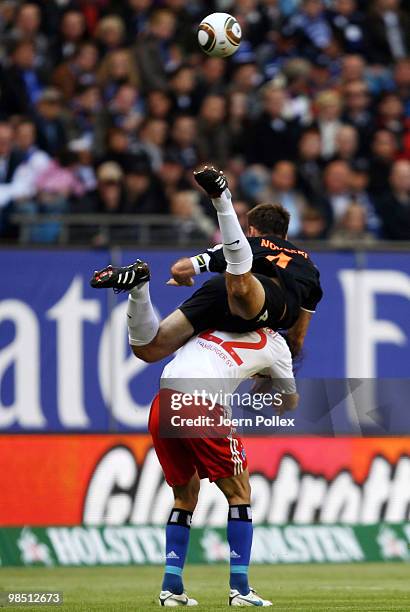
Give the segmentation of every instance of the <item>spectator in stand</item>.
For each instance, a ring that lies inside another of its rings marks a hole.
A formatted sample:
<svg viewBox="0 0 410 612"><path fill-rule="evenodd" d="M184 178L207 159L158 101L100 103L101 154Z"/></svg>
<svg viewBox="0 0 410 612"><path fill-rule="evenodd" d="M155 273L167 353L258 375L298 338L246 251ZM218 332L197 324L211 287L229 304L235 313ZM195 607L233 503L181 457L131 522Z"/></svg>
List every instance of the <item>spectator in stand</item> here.
<svg viewBox="0 0 410 612"><path fill-rule="evenodd" d="M301 228L297 239L304 240L321 240L326 237L326 233L327 224L325 219L321 212L318 209L309 207L304 210L301 220Z"/></svg>
<svg viewBox="0 0 410 612"><path fill-rule="evenodd" d="M395 90L400 97L404 104L405 108L405 116L410 119L410 57L401 60L396 63L394 70L394 80Z"/></svg>
<svg viewBox="0 0 410 612"><path fill-rule="evenodd" d="M123 18L127 31L127 35L128 41L132 44L137 37L143 33L147 26L149 18L149 10L152 4L151 0L130 0L122 7L123 13Z"/></svg>
<svg viewBox="0 0 410 612"><path fill-rule="evenodd" d="M264 201L268 201L271 196L271 174L266 167L259 165L250 165L241 173L238 181L239 193L244 197L255 205Z"/></svg>
<svg viewBox="0 0 410 612"><path fill-rule="evenodd" d="M2 121L0 124L0 186L11 182L15 171L24 160L24 154L14 148L14 131L12 127L9 123Z"/></svg>
<svg viewBox="0 0 410 612"><path fill-rule="evenodd" d="M37 132L37 145L53 157L66 148L67 142L67 136L65 124L63 117L62 96L58 89L52 88L45 88L41 94L36 107L35 121Z"/></svg>
<svg viewBox="0 0 410 612"><path fill-rule="evenodd" d="M149 158L152 169L157 172L162 164L165 144L167 139L168 131L168 126L165 121L158 119L147 119L141 126L139 133L139 144L138 151L146 154Z"/></svg>
<svg viewBox="0 0 410 612"><path fill-rule="evenodd" d="M125 170L126 208L127 212L135 214L154 214L167 213L167 203L158 180L153 174L149 163L136 156L129 156L128 161L125 166Z"/></svg>
<svg viewBox="0 0 410 612"><path fill-rule="evenodd" d="M73 212L93 212L114 214L124 212L126 208L126 204L124 188L124 174L121 168L116 162L108 161L100 165L97 169L97 189L93 193L89 195L86 201L80 204L81 210L76 206Z"/></svg>
<svg viewBox="0 0 410 612"><path fill-rule="evenodd" d="M170 202L171 197L179 191L184 191L189 190L191 186L189 181L186 179L183 166L179 163L179 158L171 154L166 154L164 158L158 174L165 199Z"/></svg>
<svg viewBox="0 0 410 612"><path fill-rule="evenodd" d="M352 82L365 80L365 72L366 64L364 59L362 55L356 54L347 54L342 57L341 62L341 73L340 78L342 85Z"/></svg>
<svg viewBox="0 0 410 612"><path fill-rule="evenodd" d="M198 97L196 91L196 81L194 69L188 65L181 65L169 75L170 92L173 103L173 112L176 114L180 113L196 115L198 108Z"/></svg>
<svg viewBox="0 0 410 612"><path fill-rule="evenodd" d="M320 134L321 140L321 153L323 158L328 159L335 155L336 147L336 135L342 124L341 120L342 104L340 96L336 91L329 90L319 93L315 100L315 107L317 115L314 124L317 128Z"/></svg>
<svg viewBox="0 0 410 612"><path fill-rule="evenodd" d="M382 192L386 189L392 165L397 155L397 142L395 137L390 131L382 129L377 131L374 135L371 147L370 170L370 177L369 192L376 194Z"/></svg>
<svg viewBox="0 0 410 612"><path fill-rule="evenodd" d="M9 206L15 194L15 184L13 184L13 178L16 171L25 159L23 153L14 149L14 131L11 125L5 122L0 122L0 234L6 235L10 233L10 228L8 220Z"/></svg>
<svg viewBox="0 0 410 612"><path fill-rule="evenodd" d="M345 84L343 90L343 95L345 107L342 119L344 123L348 123L357 129L359 136L359 152L364 155L369 155L369 147L375 127L374 120L371 111L371 99L367 83L363 80L352 80Z"/></svg>
<svg viewBox="0 0 410 612"><path fill-rule="evenodd" d="M63 14L60 25L60 31L53 48L52 54L54 59L55 64L59 65L63 62L70 60L76 52L81 43L84 41L86 33L86 23L85 18L82 12L74 9L69 9Z"/></svg>
<svg viewBox="0 0 410 612"><path fill-rule="evenodd" d="M11 66L4 71L2 81L1 102L0 107L3 112L8 115L12 115L16 114L27 115L33 113L35 105L39 98L44 85L43 76L35 66L36 60L34 43L30 41L17 42L11 55Z"/></svg>
<svg viewBox="0 0 410 612"><path fill-rule="evenodd" d="M102 129L99 133L99 138L104 137L104 141L99 143L98 150L104 153L97 162L102 163L108 161L115 161L123 170L129 156L130 148L129 134L121 127L112 126L102 133Z"/></svg>
<svg viewBox="0 0 410 612"><path fill-rule="evenodd" d="M301 0L301 9L291 17L288 27L292 28L297 34L300 49L304 49L305 53L308 57L312 57L316 54L330 45L332 40L332 31L324 12L324 5L322 0Z"/></svg>
<svg viewBox="0 0 410 612"><path fill-rule="evenodd" d="M334 0L332 3L332 9L329 13L329 21L332 27L335 36L342 48L348 53L364 53L366 49L366 26L363 14L358 11L358 4L356 0Z"/></svg>
<svg viewBox="0 0 410 612"><path fill-rule="evenodd" d="M167 74L170 70L175 68L171 52L171 42L175 33L176 25L176 21L172 12L162 9L154 12L150 17L147 31L142 34L136 45L136 56L141 76L142 86L145 94L152 89L166 90L168 86Z"/></svg>
<svg viewBox="0 0 410 612"><path fill-rule="evenodd" d="M144 110L142 101L136 88L130 84L126 83L120 86L105 112L103 120L108 125L122 128L128 135L131 148L135 150L136 138L136 133L142 123L144 116Z"/></svg>
<svg viewBox="0 0 410 612"><path fill-rule="evenodd" d="M273 202L279 202L287 209L291 216L288 232L288 237L293 238L300 233L301 225L301 217L306 206L306 202L302 194L296 190L296 183L297 177L295 164L288 161L281 161L276 164L273 169L271 179L271 195L270 200Z"/></svg>
<svg viewBox="0 0 410 612"><path fill-rule="evenodd" d="M122 20L117 15L107 15L98 22L95 32L95 38L99 47L100 55L104 56L108 53L120 48L125 44L125 26Z"/></svg>
<svg viewBox="0 0 410 612"><path fill-rule="evenodd" d="M366 213L367 223L367 230L376 237L380 237L380 232L381 224L376 212L373 198L369 192L369 165L368 160L360 159L351 164L350 181L350 189L353 200L362 206Z"/></svg>
<svg viewBox="0 0 410 612"><path fill-rule="evenodd" d="M377 117L378 127L388 130L396 136L399 145L401 145L405 129L404 120L404 104L400 97L395 92L388 92L383 95L378 105L378 119Z"/></svg>
<svg viewBox="0 0 410 612"><path fill-rule="evenodd" d="M382 221L382 230L384 238L392 240L410 240L410 161L406 160L395 161L392 167L388 187L384 194L375 197L376 209Z"/></svg>
<svg viewBox="0 0 410 612"><path fill-rule="evenodd" d="M303 133L299 141L298 152L298 161L297 165L298 173L298 188L310 202L315 202L321 196L322 190L322 180L323 162L321 156L321 142L320 133L314 129L310 128Z"/></svg>
<svg viewBox="0 0 410 612"><path fill-rule="evenodd" d="M146 102L148 103L146 105L147 117L165 120L169 120L171 116L172 102L170 96L166 92L159 90L152 90L147 96Z"/></svg>
<svg viewBox="0 0 410 612"><path fill-rule="evenodd" d="M349 165L344 161L333 161L326 166L323 177L324 183L324 196L319 203L319 207L325 216L327 224L327 228L331 227L333 223L337 223L346 211L351 201L351 196L350 189L351 185Z"/></svg>
<svg viewBox="0 0 410 612"><path fill-rule="evenodd" d="M289 120L284 118L286 99L286 95L284 89L273 84L269 83L262 88L263 104L263 114L250 126L246 155L247 163L260 163L270 167L280 160L294 158L296 151L297 143L300 132L300 123L296 120Z"/></svg>
<svg viewBox="0 0 410 612"><path fill-rule="evenodd" d="M195 239L208 238L215 234L216 227L213 221L203 212L199 203L199 195L197 191L182 191L173 195L170 201L170 214L179 221L179 231L187 241Z"/></svg>
<svg viewBox="0 0 410 612"><path fill-rule="evenodd" d="M247 96L248 106L248 114L250 119L254 119L258 114L260 110L261 104L258 88L262 85L263 79L256 62L247 60L246 62L237 63L231 76L228 88L229 92L240 92Z"/></svg>
<svg viewBox="0 0 410 612"><path fill-rule="evenodd" d="M225 168L229 157L230 151L229 129L226 123L226 101L223 96L210 95L205 97L201 106L198 123L198 138L197 140L200 159L204 161L208 160L213 162L216 166Z"/></svg>
<svg viewBox="0 0 410 612"><path fill-rule="evenodd" d="M221 95L225 93L227 84L225 76L226 74L226 63L222 58L214 57L207 57L202 64L202 69L199 75L198 90L198 96L200 100L206 95L210 94Z"/></svg>
<svg viewBox="0 0 410 612"><path fill-rule="evenodd" d="M102 91L104 100L107 102L111 101L117 92L120 86L126 83L136 88L139 86L139 76L133 55L127 48L120 48L112 51L105 56L100 65L98 72L98 84Z"/></svg>
<svg viewBox="0 0 410 612"><path fill-rule="evenodd" d="M71 99L78 87L91 85L96 83L96 71L98 56L97 48L93 42L84 42L79 45L74 53L65 61L57 66L52 75L52 84L60 90L64 97L65 101L69 103Z"/></svg>
<svg viewBox="0 0 410 612"><path fill-rule="evenodd" d="M109 161L102 164L97 168L97 185L96 190L85 197L72 202L71 207L71 213L78 213L120 214L126 212L126 203L124 179L124 174L121 168L117 163ZM78 227L72 227L71 234L72 232L71 240L76 239L83 241L88 241L97 247L102 247L107 245L110 239L119 239L129 237L129 229L123 226L115 226L109 229L105 225L99 228L91 226L80 226Z"/></svg>
<svg viewBox="0 0 410 612"><path fill-rule="evenodd" d="M371 62L377 64L386 65L403 58L410 53L410 19L408 14L400 10L400 0L375 0L370 6L366 27L368 42L368 56Z"/></svg>
<svg viewBox="0 0 410 612"><path fill-rule="evenodd" d="M241 92L232 92L228 99L228 123L229 137L231 153L241 155L246 148L247 136L250 122L247 113L247 95Z"/></svg>
<svg viewBox="0 0 410 612"><path fill-rule="evenodd" d="M335 141L335 152L334 159L343 160L350 164L357 160L359 143L357 130L352 126L342 124L337 131Z"/></svg>
<svg viewBox="0 0 410 612"><path fill-rule="evenodd" d="M187 169L193 169L199 162L199 155L197 147L197 125L195 120L191 116L182 115L175 119L171 127L171 137L168 149L168 152L178 158L182 166Z"/></svg>
<svg viewBox="0 0 410 612"><path fill-rule="evenodd" d="M21 5L18 9L15 20L15 26L5 38L5 42L9 44L25 40L33 43L35 51L36 63L36 68L48 68L50 65L50 59L48 53L49 42L46 36L40 32L41 20L41 14L39 6L37 4L29 2Z"/></svg>
<svg viewBox="0 0 410 612"><path fill-rule="evenodd" d="M312 69L311 63L301 58L296 58L288 61L284 64L283 73L286 78L289 100L288 104L290 109L290 117L299 119L302 124L306 125L311 122L312 118L311 113L311 103L309 95L309 81Z"/></svg>
<svg viewBox="0 0 410 612"><path fill-rule="evenodd" d="M88 86L80 86L72 102L72 108L70 126L70 138L76 138L83 137L93 146L96 140L96 132L99 115L101 111L102 105L100 91L96 85L90 85Z"/></svg>
<svg viewBox="0 0 410 612"><path fill-rule="evenodd" d="M335 229L330 237L330 241L336 246L343 246L350 242L361 245L368 244L373 244L375 239L373 235L367 231L367 223L366 210L356 202L352 201L349 205L337 224Z"/></svg>

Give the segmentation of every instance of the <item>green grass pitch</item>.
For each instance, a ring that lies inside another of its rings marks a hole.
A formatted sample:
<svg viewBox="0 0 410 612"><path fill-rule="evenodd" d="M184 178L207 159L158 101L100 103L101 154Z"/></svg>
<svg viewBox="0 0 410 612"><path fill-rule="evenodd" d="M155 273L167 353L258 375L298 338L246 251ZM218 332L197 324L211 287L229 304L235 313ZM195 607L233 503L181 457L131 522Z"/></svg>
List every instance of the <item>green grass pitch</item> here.
<svg viewBox="0 0 410 612"><path fill-rule="evenodd" d="M251 584L265 597L274 602L273 612L410 612L410 565L387 563L353 565L321 565L253 566L250 573ZM64 610L76 612L104 611L117 612L125 611L142 612L158 609L157 598L162 575L161 567L136 567L118 568L109 567L105 568L7 568L0 569L0 590L41 591L59 590L64 592L64 604L58 607L40 606L11 607L6 609L33 610ZM228 567L220 566L188 566L184 573L185 585L190 595L198 599L200 605L197 609L204 612L227 609L227 589Z"/></svg>

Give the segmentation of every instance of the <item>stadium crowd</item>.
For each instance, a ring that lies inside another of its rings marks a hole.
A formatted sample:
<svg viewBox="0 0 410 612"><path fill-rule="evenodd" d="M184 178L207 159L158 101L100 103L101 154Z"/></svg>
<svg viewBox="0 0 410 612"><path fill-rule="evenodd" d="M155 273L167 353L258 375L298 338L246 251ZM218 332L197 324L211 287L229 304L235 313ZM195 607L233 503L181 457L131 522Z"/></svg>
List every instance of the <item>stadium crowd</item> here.
<svg viewBox="0 0 410 612"><path fill-rule="evenodd" d="M241 222L246 223L246 210L255 203L281 201L291 213L290 238L326 239L342 245L352 240L370 243L380 239L410 240L410 3L404 0L222 0L213 2L198 0L60 0L32 1L2 0L0 10L0 240L9 241L18 237L13 214L54 213L135 214L135 227L113 229L112 238L138 237L138 215L171 214L189 238L218 241L213 210L192 183L192 170L205 161L225 169ZM238 52L228 60L207 57L198 48L195 31L200 20L214 10L230 11L240 21L244 38ZM29 238L36 242L55 242L62 230L58 222L30 226ZM93 226L70 232L71 238L103 246L108 238ZM173 240L171 229L161 240Z"/></svg>

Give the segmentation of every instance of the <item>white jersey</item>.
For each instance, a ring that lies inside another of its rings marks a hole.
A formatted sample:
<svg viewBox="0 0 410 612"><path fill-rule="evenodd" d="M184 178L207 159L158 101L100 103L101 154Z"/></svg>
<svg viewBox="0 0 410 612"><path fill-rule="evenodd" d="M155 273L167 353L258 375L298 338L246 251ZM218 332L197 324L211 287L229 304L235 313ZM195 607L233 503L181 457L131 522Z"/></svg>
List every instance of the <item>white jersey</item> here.
<svg viewBox="0 0 410 612"><path fill-rule="evenodd" d="M291 354L287 344L284 339L279 333L268 328L263 328L258 330L245 333L239 333L219 331L207 331L193 337L178 350L173 360L165 366L161 378L161 387L170 387L177 390L188 391L187 385L179 382L183 379L218 379L218 383L207 383L211 387L222 387L226 393L233 393L242 381L250 378L256 374L262 374L277 380L274 386L283 393L296 393L296 387L293 375Z"/></svg>

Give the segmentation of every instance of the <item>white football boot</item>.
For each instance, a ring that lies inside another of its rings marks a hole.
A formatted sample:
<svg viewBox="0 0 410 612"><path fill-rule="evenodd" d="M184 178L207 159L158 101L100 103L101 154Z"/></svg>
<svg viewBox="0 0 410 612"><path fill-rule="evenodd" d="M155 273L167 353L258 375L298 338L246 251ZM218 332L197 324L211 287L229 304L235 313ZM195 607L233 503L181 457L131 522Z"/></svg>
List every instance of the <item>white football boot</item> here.
<svg viewBox="0 0 410 612"><path fill-rule="evenodd" d="M198 606L198 601L192 598L189 598L185 592L179 595L173 593L169 591L161 591L159 598L159 605L168 607L185 606Z"/></svg>
<svg viewBox="0 0 410 612"><path fill-rule="evenodd" d="M242 595L238 590L232 589L230 590L229 599L229 605L232 606L244 607L247 606L256 606L265 607L273 605L271 601L262 599L256 592L254 589L250 588L250 592L246 595Z"/></svg>

